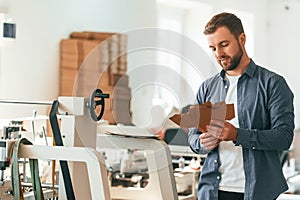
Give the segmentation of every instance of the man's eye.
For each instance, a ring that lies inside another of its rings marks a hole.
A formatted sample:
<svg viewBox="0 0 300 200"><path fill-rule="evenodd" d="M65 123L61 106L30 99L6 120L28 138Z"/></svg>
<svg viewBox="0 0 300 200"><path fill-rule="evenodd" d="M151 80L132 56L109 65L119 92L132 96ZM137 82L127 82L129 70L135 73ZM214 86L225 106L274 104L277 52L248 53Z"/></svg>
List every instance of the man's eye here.
<svg viewBox="0 0 300 200"><path fill-rule="evenodd" d="M227 42L225 43L221 43L222 48L223 47L226 47L230 44Z"/></svg>

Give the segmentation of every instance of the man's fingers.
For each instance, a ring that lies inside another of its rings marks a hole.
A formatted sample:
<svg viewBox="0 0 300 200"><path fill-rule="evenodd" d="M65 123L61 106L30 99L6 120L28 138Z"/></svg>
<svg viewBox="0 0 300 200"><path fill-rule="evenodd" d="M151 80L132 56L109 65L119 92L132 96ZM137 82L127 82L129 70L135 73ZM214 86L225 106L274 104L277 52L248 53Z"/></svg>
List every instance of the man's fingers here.
<svg viewBox="0 0 300 200"><path fill-rule="evenodd" d="M212 125L208 125L207 128L207 133L217 138L219 138L222 132L223 128L223 127L216 126Z"/></svg>
<svg viewBox="0 0 300 200"><path fill-rule="evenodd" d="M210 123L210 125L220 127L222 128L224 125L224 121L215 120L211 120Z"/></svg>
<svg viewBox="0 0 300 200"><path fill-rule="evenodd" d="M207 126L207 134L209 134L223 141L236 141L237 139L237 129L231 124L227 122L223 122L215 120L211 120L212 123L211 124ZM223 124L222 125L222 126L219 125Z"/></svg>
<svg viewBox="0 0 300 200"><path fill-rule="evenodd" d="M199 136L201 144L208 150L212 150L213 149L218 145L220 141L215 137L211 135L208 133L203 133Z"/></svg>

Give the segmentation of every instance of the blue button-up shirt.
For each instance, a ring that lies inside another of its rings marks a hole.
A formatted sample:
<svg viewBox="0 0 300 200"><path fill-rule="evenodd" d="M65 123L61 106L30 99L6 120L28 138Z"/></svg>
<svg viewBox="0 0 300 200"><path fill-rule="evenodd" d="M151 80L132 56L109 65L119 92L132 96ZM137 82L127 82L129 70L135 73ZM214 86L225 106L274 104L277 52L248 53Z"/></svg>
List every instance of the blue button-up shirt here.
<svg viewBox="0 0 300 200"><path fill-rule="evenodd" d="M287 183L283 174L280 159L280 153L284 150L288 150L292 142L294 131L294 118L293 95L284 78L277 74L257 65L251 60L249 65L245 71L239 79L237 89L237 102L239 126L237 140L234 144L242 147L245 178L245 187L244 200L272 200L288 189ZM202 134L197 129L193 128L189 130L189 143L193 151L200 154L208 154L202 168L198 188L198 200L218 200L218 189L221 178L219 170L220 165L218 147L208 152L200 143L199 135ZM229 82L225 78L225 71L223 71L203 82L200 87L197 96L197 103L201 104L207 101L215 102L225 101Z"/></svg>

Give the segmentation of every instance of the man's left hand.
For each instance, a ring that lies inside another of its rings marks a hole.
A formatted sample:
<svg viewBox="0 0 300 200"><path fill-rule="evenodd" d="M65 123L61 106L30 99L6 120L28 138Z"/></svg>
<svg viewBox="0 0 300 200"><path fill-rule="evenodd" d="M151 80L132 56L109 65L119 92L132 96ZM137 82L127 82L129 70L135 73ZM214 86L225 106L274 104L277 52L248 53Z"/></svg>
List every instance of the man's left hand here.
<svg viewBox="0 0 300 200"><path fill-rule="evenodd" d="M225 121L211 120L210 125L207 126L207 132L220 140L225 141L236 141L237 139L237 128L228 122Z"/></svg>

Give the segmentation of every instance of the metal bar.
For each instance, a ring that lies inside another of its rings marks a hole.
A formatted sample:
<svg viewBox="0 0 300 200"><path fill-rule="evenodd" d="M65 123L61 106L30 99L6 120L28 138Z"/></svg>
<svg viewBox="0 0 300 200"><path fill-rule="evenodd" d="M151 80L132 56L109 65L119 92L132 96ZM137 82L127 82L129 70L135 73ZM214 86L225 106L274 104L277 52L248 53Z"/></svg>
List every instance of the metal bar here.
<svg viewBox="0 0 300 200"><path fill-rule="evenodd" d="M0 103L4 103L19 104L23 104L38 105L52 105L52 102L48 101L26 101L10 100L0 100Z"/></svg>
<svg viewBox="0 0 300 200"><path fill-rule="evenodd" d="M21 182L21 185L25 187L32 187L32 183L27 182L29 183L25 182ZM42 188L47 188L52 189L53 187L53 185L51 184L41 184ZM59 189L59 186L58 185L54 185L54 189Z"/></svg>
<svg viewBox="0 0 300 200"><path fill-rule="evenodd" d="M19 158L29 158L45 160L62 160L69 161L82 162L86 163L87 170L88 174L89 183L84 182L81 184L90 184L90 192L93 200L109 200L111 199L108 182L105 163L105 159L103 155L99 152L94 149L85 147L71 147L55 146L33 145L27 145L21 144L19 151ZM78 190L78 192L88 192L86 191Z"/></svg>

